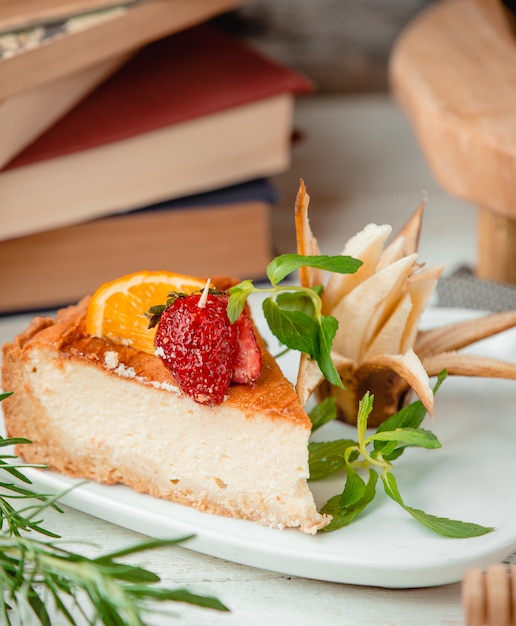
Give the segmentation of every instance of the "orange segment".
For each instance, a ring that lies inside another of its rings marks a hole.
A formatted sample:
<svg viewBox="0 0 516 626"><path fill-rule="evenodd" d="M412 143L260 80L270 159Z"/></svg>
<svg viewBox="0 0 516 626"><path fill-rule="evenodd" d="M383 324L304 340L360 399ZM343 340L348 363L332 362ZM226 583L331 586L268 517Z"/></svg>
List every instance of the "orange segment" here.
<svg viewBox="0 0 516 626"><path fill-rule="evenodd" d="M140 271L101 285L91 297L88 307L86 323L87 332L92 335L110 339L148 353L154 353L154 336L157 328L148 329L148 319L145 314L152 305L165 304L169 293L173 291L190 293L203 288L206 281L200 278L164 271Z"/></svg>

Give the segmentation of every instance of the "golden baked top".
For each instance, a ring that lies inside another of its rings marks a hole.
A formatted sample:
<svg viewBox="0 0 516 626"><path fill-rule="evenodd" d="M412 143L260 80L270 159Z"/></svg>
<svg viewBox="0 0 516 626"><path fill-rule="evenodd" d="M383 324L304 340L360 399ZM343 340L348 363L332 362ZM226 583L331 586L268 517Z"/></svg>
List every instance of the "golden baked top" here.
<svg viewBox="0 0 516 626"><path fill-rule="evenodd" d="M47 317L35 317L28 328L17 336L11 344L5 344L4 350L19 350L27 354L34 349L57 351L59 358L78 360L101 369L108 374L114 375L121 374L140 384L158 384L164 391L171 386L179 388L171 373L163 364L159 357L149 354L110 340L89 335L86 331L85 321L88 298L84 298L79 304L59 310L55 318ZM299 403L296 392L291 384L284 376L275 360L266 348L260 336L256 332L262 353L262 370L259 378L255 384L245 385L231 385L226 399L221 408L225 405L237 408L250 417L257 414L274 419L286 420L309 429L311 428L311 423L306 413Z"/></svg>

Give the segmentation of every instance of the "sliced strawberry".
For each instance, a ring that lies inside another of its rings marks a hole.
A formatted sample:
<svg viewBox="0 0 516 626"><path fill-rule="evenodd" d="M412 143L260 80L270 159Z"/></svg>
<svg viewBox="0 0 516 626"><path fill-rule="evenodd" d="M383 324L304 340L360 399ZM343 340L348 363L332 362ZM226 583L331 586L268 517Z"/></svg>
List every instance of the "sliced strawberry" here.
<svg viewBox="0 0 516 626"><path fill-rule="evenodd" d="M248 317L243 313L235 323L237 338L237 343L233 361L232 382L242 384L248 384L256 381L260 375L262 363L261 351L257 343L252 325Z"/></svg>

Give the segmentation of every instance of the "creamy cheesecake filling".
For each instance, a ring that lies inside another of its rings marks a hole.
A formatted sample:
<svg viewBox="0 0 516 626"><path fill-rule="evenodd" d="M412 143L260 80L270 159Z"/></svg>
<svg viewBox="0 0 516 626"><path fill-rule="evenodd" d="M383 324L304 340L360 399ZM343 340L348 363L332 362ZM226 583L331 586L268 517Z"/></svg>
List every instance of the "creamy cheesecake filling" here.
<svg viewBox="0 0 516 626"><path fill-rule="evenodd" d="M97 367L74 359L61 359L56 351L29 350L24 377L50 419L52 432L43 429L43 437L59 443L49 464L55 469L109 483L122 481L135 489L160 497L190 504L200 509L257 521L276 527L299 526L306 532L314 532L323 524L306 481L308 476L307 448L309 431L288 421L275 420L273 429L269 419L245 413L227 404L207 408L173 391L153 388L151 393L141 393L147 382L126 374L113 354L106 355L109 375ZM73 410L69 409L73 398Z"/></svg>

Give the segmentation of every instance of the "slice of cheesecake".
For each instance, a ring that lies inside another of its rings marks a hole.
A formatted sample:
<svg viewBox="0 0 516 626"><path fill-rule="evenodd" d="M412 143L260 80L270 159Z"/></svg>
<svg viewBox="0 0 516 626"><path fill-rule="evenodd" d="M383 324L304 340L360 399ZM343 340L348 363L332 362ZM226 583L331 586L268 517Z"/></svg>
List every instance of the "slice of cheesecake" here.
<svg viewBox="0 0 516 626"><path fill-rule="evenodd" d="M292 386L261 342L263 371L255 385L232 385L224 402L215 406L201 405L181 392L170 372L158 357L112 341L87 335L85 326L86 302L61 310L55 318L35 318L28 328L3 348L2 390L15 392L2 403L8 437L26 437L33 443L17 446L17 453L28 462L45 464L56 471L109 484L122 483L144 493L194 507L202 511L249 520L275 528L295 527L312 534L327 524L330 519L318 513L308 483L308 442L312 426Z"/></svg>

